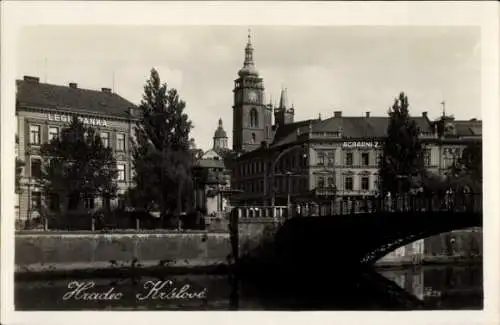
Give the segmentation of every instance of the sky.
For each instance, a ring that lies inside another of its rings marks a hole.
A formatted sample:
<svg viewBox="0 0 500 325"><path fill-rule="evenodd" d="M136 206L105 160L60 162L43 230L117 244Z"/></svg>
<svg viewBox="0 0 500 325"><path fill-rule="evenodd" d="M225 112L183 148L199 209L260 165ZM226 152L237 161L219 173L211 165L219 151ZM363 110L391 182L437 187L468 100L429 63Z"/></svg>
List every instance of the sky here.
<svg viewBox="0 0 500 325"><path fill-rule="evenodd" d="M232 127L232 91L238 71L242 66L249 27L251 32L256 67L264 81L267 101L278 102L281 88L287 88L289 102L295 104L295 121L317 117L328 118L340 110L344 116L360 116L369 111L372 116L385 116L395 97L403 90L408 96L411 114L415 116L426 110L431 118L436 118L442 113L444 100L447 114L452 114L458 119L481 118L481 62L480 29L471 27L437 27L411 26L407 27L301 26L177 26L103 26L49 26L25 27L18 39L17 79L27 75L40 77L41 82L65 85L75 81L79 88L98 89L108 87L135 104L140 104L144 84L153 67L157 69L163 82L179 91L180 96L187 104L186 110L194 126L192 133L198 148L209 149L213 143L212 138L220 116L231 143Z"/></svg>

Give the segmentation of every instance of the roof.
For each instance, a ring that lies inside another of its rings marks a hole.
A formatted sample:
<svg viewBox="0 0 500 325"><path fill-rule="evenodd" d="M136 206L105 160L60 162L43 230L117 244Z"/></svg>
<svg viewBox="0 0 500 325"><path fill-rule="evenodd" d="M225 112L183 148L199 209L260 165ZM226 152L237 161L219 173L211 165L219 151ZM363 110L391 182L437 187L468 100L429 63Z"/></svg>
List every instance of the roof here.
<svg viewBox="0 0 500 325"><path fill-rule="evenodd" d="M311 119L309 120L301 121L287 124L279 125L278 124L277 129L273 139L272 146L279 146L279 145L296 141L298 136L297 133L298 128L303 133L309 128L309 124L312 123L313 125L320 120Z"/></svg>
<svg viewBox="0 0 500 325"><path fill-rule="evenodd" d="M218 160L214 159L200 159L195 162L195 166L197 167L204 168L224 168L224 162L222 159Z"/></svg>
<svg viewBox="0 0 500 325"><path fill-rule="evenodd" d="M312 128L312 133L328 133L342 131L343 138L361 139L366 138L382 138L386 136L389 122L389 117L379 116L371 117L334 117L324 120L314 119L288 124L278 126L272 146L280 146L289 143L295 142L298 138L300 134L308 133L310 123ZM413 119L422 132L432 132L432 128L426 117L413 117Z"/></svg>
<svg viewBox="0 0 500 325"><path fill-rule="evenodd" d="M96 90L82 89L76 87L72 87L43 83L39 83L38 78L30 77L25 77L25 80L16 80L17 92L17 102L22 107L31 106L40 108L65 109L76 111L110 115L120 117L129 117L129 108L136 108L137 106L131 102L105 88L101 91Z"/></svg>
<svg viewBox="0 0 500 325"><path fill-rule="evenodd" d="M375 116L373 117L333 117L319 122L313 126L313 132L335 132L342 130L343 137L348 138L382 138L386 136L390 118L382 116ZM415 121L418 128L423 132L432 132L432 129L428 120L424 117L412 117L411 119Z"/></svg>
<svg viewBox="0 0 500 325"><path fill-rule="evenodd" d="M458 136L481 136L482 134L482 121L478 120L471 120L467 121L461 120L452 121L455 126L455 129Z"/></svg>

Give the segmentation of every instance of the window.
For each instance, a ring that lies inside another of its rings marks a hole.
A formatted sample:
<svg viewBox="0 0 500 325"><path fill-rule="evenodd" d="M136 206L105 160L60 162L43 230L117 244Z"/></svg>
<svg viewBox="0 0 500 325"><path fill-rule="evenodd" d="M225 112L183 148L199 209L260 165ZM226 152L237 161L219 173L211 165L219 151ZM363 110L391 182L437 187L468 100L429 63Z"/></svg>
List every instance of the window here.
<svg viewBox="0 0 500 325"><path fill-rule="evenodd" d="M126 181L125 172L125 165L123 164L118 164L117 167L118 172L118 176L117 180L122 182Z"/></svg>
<svg viewBox="0 0 500 325"><path fill-rule="evenodd" d="M364 152L363 154L362 152L361 158L362 162L362 166L369 166L369 154L368 152Z"/></svg>
<svg viewBox="0 0 500 325"><path fill-rule="evenodd" d="M369 189L369 177L362 177L361 180L361 189L365 191L368 191Z"/></svg>
<svg viewBox="0 0 500 325"><path fill-rule="evenodd" d="M41 207L41 192L36 191L31 193L31 209L34 210L39 210Z"/></svg>
<svg viewBox="0 0 500 325"><path fill-rule="evenodd" d="M344 184L345 191L346 190L352 191L353 189L353 178L349 176L347 177L345 177Z"/></svg>
<svg viewBox="0 0 500 325"><path fill-rule="evenodd" d="M258 113L256 109L254 108L252 108L250 112L250 127L254 128L258 127Z"/></svg>
<svg viewBox="0 0 500 325"><path fill-rule="evenodd" d="M320 188L324 188L325 186L325 181L324 177L319 176L318 178L317 176L317 187Z"/></svg>
<svg viewBox="0 0 500 325"><path fill-rule="evenodd" d="M432 162L431 161L431 150L429 149L424 149L424 162L425 166L431 166Z"/></svg>
<svg viewBox="0 0 500 325"><path fill-rule="evenodd" d="M125 151L125 134L121 133L118 133L117 136L117 148L115 148L119 151Z"/></svg>
<svg viewBox="0 0 500 325"><path fill-rule="evenodd" d="M51 193L49 197L49 207L50 211L55 212L53 211L58 211L60 206L59 198L58 194L54 193Z"/></svg>
<svg viewBox="0 0 500 325"><path fill-rule="evenodd" d="M329 167L333 167L335 164L335 152L333 151L329 151L331 152L328 152L327 162L327 166Z"/></svg>
<svg viewBox="0 0 500 325"><path fill-rule="evenodd" d="M84 203L84 208L87 209L94 209L95 205L95 202L94 197L88 196L86 197L85 197L83 201Z"/></svg>
<svg viewBox="0 0 500 325"><path fill-rule="evenodd" d="M354 165L353 164L353 153L351 152L346 152L345 159L345 165L350 166Z"/></svg>
<svg viewBox="0 0 500 325"><path fill-rule="evenodd" d="M335 186L335 182L334 177L328 177L327 181L328 187L333 187Z"/></svg>
<svg viewBox="0 0 500 325"><path fill-rule="evenodd" d="M251 142L252 144L256 143L256 137L255 133L252 133L251 138Z"/></svg>
<svg viewBox="0 0 500 325"><path fill-rule="evenodd" d="M109 147L109 132L101 132L100 135L101 140L104 147Z"/></svg>
<svg viewBox="0 0 500 325"><path fill-rule="evenodd" d="M376 160L377 166L379 166L382 158L383 156L383 152L380 150L379 149L376 153Z"/></svg>
<svg viewBox="0 0 500 325"><path fill-rule="evenodd" d="M59 134L59 128L57 127L49 127L48 132L49 138L48 136L49 141L53 141L51 140L58 138Z"/></svg>
<svg viewBox="0 0 500 325"><path fill-rule="evenodd" d="M118 195L118 197L117 204L118 208L122 209L126 207L127 199L126 201L126 196L122 194Z"/></svg>
<svg viewBox="0 0 500 325"><path fill-rule="evenodd" d="M36 178L41 178L41 159L37 158L31 158L31 177Z"/></svg>
<svg viewBox="0 0 500 325"><path fill-rule="evenodd" d="M30 125L29 129L30 131L30 144L40 144L40 126L38 125Z"/></svg>
<svg viewBox="0 0 500 325"><path fill-rule="evenodd" d="M325 163L325 153L322 151L318 151L317 155L318 157L318 163L316 164L323 166Z"/></svg>

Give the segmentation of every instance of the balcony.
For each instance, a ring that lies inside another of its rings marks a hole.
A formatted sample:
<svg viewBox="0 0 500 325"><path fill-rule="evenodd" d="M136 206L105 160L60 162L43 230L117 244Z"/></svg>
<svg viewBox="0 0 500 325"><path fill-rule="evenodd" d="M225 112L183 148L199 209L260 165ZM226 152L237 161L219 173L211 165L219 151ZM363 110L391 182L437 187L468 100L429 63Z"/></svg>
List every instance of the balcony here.
<svg viewBox="0 0 500 325"><path fill-rule="evenodd" d="M318 187L313 190L314 197L315 196L325 197L332 196L336 196L338 191L336 187Z"/></svg>
<svg viewBox="0 0 500 325"><path fill-rule="evenodd" d="M206 176L206 177L202 182L208 185L212 185L217 184L224 185L228 182L227 181L224 176L225 175L212 175L210 174Z"/></svg>

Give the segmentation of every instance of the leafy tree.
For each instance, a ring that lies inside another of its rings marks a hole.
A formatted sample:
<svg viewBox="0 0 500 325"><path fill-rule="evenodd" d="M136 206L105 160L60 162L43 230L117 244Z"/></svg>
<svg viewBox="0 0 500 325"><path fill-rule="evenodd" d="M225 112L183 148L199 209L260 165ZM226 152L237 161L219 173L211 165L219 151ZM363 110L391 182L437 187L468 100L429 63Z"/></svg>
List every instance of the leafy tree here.
<svg viewBox="0 0 500 325"><path fill-rule="evenodd" d="M467 174L479 182L482 182L482 143L472 143L467 146L464 149L461 156L458 160L454 167L455 174Z"/></svg>
<svg viewBox="0 0 500 325"><path fill-rule="evenodd" d="M466 185L475 189L481 188L482 184L482 143L471 143L465 147L460 158L456 162L450 169L450 177L453 183L462 187Z"/></svg>
<svg viewBox="0 0 500 325"><path fill-rule="evenodd" d="M393 194L398 193L406 193L415 188L420 186L421 181L425 171L423 157L423 150L419 138L419 130L414 120L410 119L408 98L404 93L400 93L399 98L396 98L394 104L389 110L389 115L390 119L387 131L387 137L384 143L382 155L379 165L380 185L380 189L383 195L389 192Z"/></svg>
<svg viewBox="0 0 500 325"><path fill-rule="evenodd" d="M159 73L152 68L150 76L145 85L143 97L139 109L142 117L135 127L136 138L134 142L133 159L135 174L134 178L135 186L130 192L130 197L134 206L149 209L159 209L163 219L167 213L178 213L192 205L192 165L194 158L193 153L194 141L188 137L193 126L184 110L186 106L185 102L181 100L176 89L168 89L166 83L161 83Z"/></svg>
<svg viewBox="0 0 500 325"><path fill-rule="evenodd" d="M107 207L110 199L116 196L117 186L117 172L116 161L113 156L112 149L104 146L98 133L94 128L85 126L75 116L68 127L61 130L60 136L43 145L41 149L41 154L44 159L43 167L39 181L46 195L57 195L63 208L68 210L76 208L84 197L102 197Z"/></svg>

